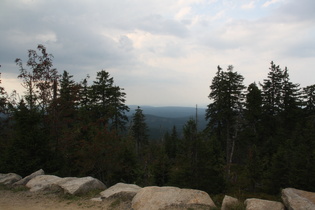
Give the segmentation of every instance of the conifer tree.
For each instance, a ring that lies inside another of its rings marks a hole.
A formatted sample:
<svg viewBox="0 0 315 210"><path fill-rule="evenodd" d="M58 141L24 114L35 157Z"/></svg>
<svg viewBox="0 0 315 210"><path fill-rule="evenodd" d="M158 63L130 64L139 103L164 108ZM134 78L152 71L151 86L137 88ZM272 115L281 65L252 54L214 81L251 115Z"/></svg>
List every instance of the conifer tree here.
<svg viewBox="0 0 315 210"><path fill-rule="evenodd" d="M282 89L283 85L282 84L283 76L283 72L279 66L275 65L273 61L272 60L270 70L268 74L268 76L261 85L263 89L262 93L263 105L263 111L267 114L271 116L273 116L277 115L280 111L281 107L282 93Z"/></svg>
<svg viewBox="0 0 315 210"><path fill-rule="evenodd" d="M147 135L148 130L147 125L145 121L145 117L143 113L143 110L138 106L135 113L133 114L132 121L132 128L131 126L132 135L136 142L136 149L138 156L140 152L140 151L144 146L148 144L148 133Z"/></svg>
<svg viewBox="0 0 315 210"><path fill-rule="evenodd" d="M114 81L113 77L110 77L110 74L104 70L97 72L97 76L91 88L91 92L90 96L91 100L92 108L95 115L96 119L101 119L105 124L111 121L110 128L117 130L125 130L125 125L128 119L125 113L129 111L129 107L125 105L125 99L126 95L123 91L123 89L118 86L114 86Z"/></svg>
<svg viewBox="0 0 315 210"><path fill-rule="evenodd" d="M126 98L126 94L122 91L125 89L118 87L120 86L116 86L112 87L111 92L112 93L109 99L110 118L111 122L111 127L117 131L123 131L125 130L125 126L128 120L128 117L126 116L126 112L129 112L129 108L126 104L125 106Z"/></svg>
<svg viewBox="0 0 315 210"><path fill-rule="evenodd" d="M175 158L178 151L179 138L177 133L176 126L173 126L171 135L170 136L167 132L168 135L166 135L165 140L165 147L166 153L170 159L174 159Z"/></svg>
<svg viewBox="0 0 315 210"><path fill-rule="evenodd" d="M303 95L304 109L308 115L314 115L315 113L315 85L310 85L312 86L308 86L304 88L303 89Z"/></svg>
<svg viewBox="0 0 315 210"><path fill-rule="evenodd" d="M256 84L257 83L253 83L248 86L247 90L245 106L245 115L247 122L248 120L248 125L252 128L254 133L257 134L257 125L261 119L262 111L262 100L261 91Z"/></svg>
<svg viewBox="0 0 315 210"><path fill-rule="evenodd" d="M222 71L222 69L219 65L216 75L213 79L210 87L211 91L209 95L209 98L212 102L208 105L208 109L206 111L206 118L209 122L207 128L207 129L211 131L225 147L227 170L228 176L230 172L230 166L233 161L233 157L235 146L236 141L241 124L242 112L244 100L244 96L243 91L245 87L243 84L244 77L233 70L233 66L228 67L227 71Z"/></svg>

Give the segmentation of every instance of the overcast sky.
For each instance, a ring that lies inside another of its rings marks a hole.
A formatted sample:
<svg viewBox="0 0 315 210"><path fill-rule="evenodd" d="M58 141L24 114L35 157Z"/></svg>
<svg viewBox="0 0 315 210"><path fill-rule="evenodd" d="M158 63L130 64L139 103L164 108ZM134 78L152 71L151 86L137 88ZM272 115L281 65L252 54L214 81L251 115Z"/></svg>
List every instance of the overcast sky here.
<svg viewBox="0 0 315 210"><path fill-rule="evenodd" d="M106 70L114 77L115 84L125 89L128 105L181 106L206 106L210 102L208 98L210 91L209 87L219 64L224 69L233 64L235 70L245 77L245 86L255 81L260 82L267 77L271 60L284 69L286 65L289 70L291 81L304 87L315 83L315 0L309 0L0 0L0 59L2 84L9 93L12 89L23 90L17 77L19 70L14 62L15 58L20 58L26 63L28 49L36 49L38 44L43 44L54 57L54 65L61 74L65 69L73 75L76 81L81 81L88 73L94 79L97 71Z"/></svg>

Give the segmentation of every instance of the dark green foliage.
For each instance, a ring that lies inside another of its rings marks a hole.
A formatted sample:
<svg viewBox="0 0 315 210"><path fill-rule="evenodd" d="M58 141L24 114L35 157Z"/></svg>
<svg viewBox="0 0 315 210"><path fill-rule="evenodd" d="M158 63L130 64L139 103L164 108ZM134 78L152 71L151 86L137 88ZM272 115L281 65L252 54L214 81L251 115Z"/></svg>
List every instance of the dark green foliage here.
<svg viewBox="0 0 315 210"><path fill-rule="evenodd" d="M315 113L315 85L310 85L312 86L308 86L303 89L304 96L303 97L304 104L305 108L304 108L308 115L314 115Z"/></svg>
<svg viewBox="0 0 315 210"><path fill-rule="evenodd" d="M209 95L209 99L213 101L209 105L206 114L206 118L209 122L207 129L213 135L219 140L224 147L226 163L226 175L229 176L230 174L230 168L233 161L233 157L238 138L238 134L242 126L244 96L243 89L246 87L242 84L244 79L243 76L233 71L233 66L228 67L227 71L223 71L218 65L218 69L216 75L213 79L210 87L211 91Z"/></svg>
<svg viewBox="0 0 315 210"><path fill-rule="evenodd" d="M14 131L12 135L12 139L8 148L6 159L6 165L7 163L6 171L14 171L19 174L24 176L29 174L35 171L39 168L44 168L48 167L48 160L49 154L48 139L45 133L45 129L43 123L43 119L41 113L35 110L30 110L22 100L14 113L14 123L12 127Z"/></svg>
<svg viewBox="0 0 315 210"><path fill-rule="evenodd" d="M137 154L140 154L140 150L146 145L148 144L148 133L147 135L148 129L145 121L145 117L140 107L138 106L135 113L132 118L131 134L134 139L135 139L136 143L136 148Z"/></svg>
<svg viewBox="0 0 315 210"><path fill-rule="evenodd" d="M167 132L165 136L164 135L165 143L165 147L166 153L170 159L174 159L175 158L178 151L179 143L179 139L176 128L177 127L173 126L172 132L170 136Z"/></svg>
<svg viewBox="0 0 315 210"><path fill-rule="evenodd" d="M170 173L170 184L173 185L186 188L192 188L204 190L208 192L220 192L225 188L223 164L223 160L220 148L215 138L208 139L204 133L198 133L196 129L196 123L192 118L184 125L184 138L179 141L178 153L177 153L175 161Z"/></svg>
<svg viewBox="0 0 315 210"><path fill-rule="evenodd" d="M7 97L8 97L6 92L4 88L0 86L0 114L1 114L5 113L7 104ZM1 72L0 74L0 85L1 83ZM0 66L1 68L1 64Z"/></svg>

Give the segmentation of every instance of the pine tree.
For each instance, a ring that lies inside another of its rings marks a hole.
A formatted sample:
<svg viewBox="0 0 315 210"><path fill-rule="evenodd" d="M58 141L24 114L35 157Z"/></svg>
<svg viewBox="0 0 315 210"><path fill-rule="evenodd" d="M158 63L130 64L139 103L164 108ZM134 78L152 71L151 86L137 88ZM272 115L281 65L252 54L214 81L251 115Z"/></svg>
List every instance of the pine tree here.
<svg viewBox="0 0 315 210"><path fill-rule="evenodd" d="M304 109L308 115L314 115L315 113L315 85L310 85L312 86L308 86L304 88L303 89L303 95Z"/></svg>
<svg viewBox="0 0 315 210"><path fill-rule="evenodd" d="M131 126L132 135L136 142L136 150L138 155L139 155L141 150L144 146L148 144L148 130L147 125L145 121L145 117L143 113L143 111L138 105L138 109L137 107L135 114L133 114L132 121L132 128Z"/></svg>
<svg viewBox="0 0 315 210"><path fill-rule="evenodd" d="M208 98L212 101L208 106L206 113L206 118L209 122L207 128L209 130L220 140L225 147L227 170L228 176L230 172L230 166L233 161L233 157L235 146L236 140L241 126L241 122L244 96L243 91L245 87L243 84L244 77L233 70L233 66L228 67L227 71L223 71L219 65L218 70L215 77L213 78L212 83L210 87L211 91Z"/></svg>
<svg viewBox="0 0 315 210"><path fill-rule="evenodd" d="M248 122L248 125L251 127L254 134L257 134L257 129L258 125L257 125L261 119L262 115L262 100L261 91L256 84L257 83L253 83L248 86L247 90L245 106L246 107L245 112L245 117Z"/></svg>
<svg viewBox="0 0 315 210"><path fill-rule="evenodd" d="M280 65L276 66L272 61L271 63L271 67L269 68L270 70L268 74L268 76L261 85L263 89L262 93L263 103L263 111L268 114L268 115L273 116L277 115L280 111L281 107L282 93L282 89L283 85L282 84L283 76L283 72L279 66Z"/></svg>
<svg viewBox="0 0 315 210"><path fill-rule="evenodd" d="M287 67L286 66L283 72L283 78L282 82L283 84L282 91L281 112L281 116L283 127L288 135L290 135L291 131L295 128L296 124L299 120L299 118L301 115L301 109L300 109L302 101L301 96L300 87L299 89L299 84L295 84L290 81L289 75Z"/></svg>
<svg viewBox="0 0 315 210"><path fill-rule="evenodd" d="M117 131L123 131L125 130L125 126L128 121L128 117L126 116L126 112L129 112L129 108L126 104L125 106L126 98L126 94L122 91L125 89L118 87L120 86L114 86L111 90L111 95L109 99L109 107L110 111L111 127Z"/></svg>
<svg viewBox="0 0 315 210"><path fill-rule="evenodd" d="M111 122L110 128L117 130L117 131L125 129L125 125L128 119L125 113L129 111L129 107L125 105L125 99L126 95L123 91L123 89L118 86L114 86L114 80L109 73L104 70L97 72L96 82L95 80L92 86L90 95L93 112L94 112L96 119L101 119L105 124Z"/></svg>
<svg viewBox="0 0 315 210"><path fill-rule="evenodd" d="M178 150L179 138L177 133L176 126L173 126L171 135L167 134L165 137L165 147L166 153L170 159L174 159L176 156Z"/></svg>

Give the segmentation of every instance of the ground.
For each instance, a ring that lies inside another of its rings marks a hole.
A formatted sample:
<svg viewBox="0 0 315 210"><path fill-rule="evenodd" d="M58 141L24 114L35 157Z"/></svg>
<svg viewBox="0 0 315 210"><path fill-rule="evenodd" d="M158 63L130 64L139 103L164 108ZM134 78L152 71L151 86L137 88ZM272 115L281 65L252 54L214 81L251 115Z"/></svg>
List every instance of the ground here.
<svg viewBox="0 0 315 210"><path fill-rule="evenodd" d="M125 210L131 209L130 206L131 206L130 201L122 198L118 198L101 201L91 201L89 196L80 197L74 196L69 196L57 194L49 193L35 193L27 191L0 190L0 210L61 210L83 210L81 209L90 210L104 210L127 209Z"/></svg>

